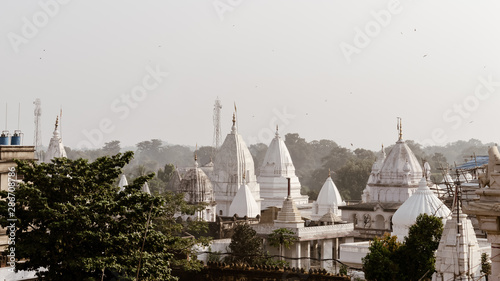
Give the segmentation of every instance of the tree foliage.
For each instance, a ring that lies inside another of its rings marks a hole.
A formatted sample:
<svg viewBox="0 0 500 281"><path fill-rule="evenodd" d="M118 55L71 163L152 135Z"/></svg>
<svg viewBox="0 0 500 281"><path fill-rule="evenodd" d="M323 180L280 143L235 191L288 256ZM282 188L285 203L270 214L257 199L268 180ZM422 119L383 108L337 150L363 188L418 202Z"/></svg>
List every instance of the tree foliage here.
<svg viewBox="0 0 500 281"><path fill-rule="evenodd" d="M180 251L181 239L172 232L162 230L157 223L148 222L148 216L153 222L169 213L168 199L150 195L140 191L142 184L153 176L139 177L121 193L115 183L121 172L121 168L132 159L134 153L128 152L109 157L101 157L90 163L85 159L72 160L65 158L59 158L50 163L33 163L17 161L17 173L24 175L24 183L20 184L15 193L16 203L16 239L15 250L17 260L25 259L27 262L17 264L16 270L38 270L45 268L37 274L47 280L101 280L103 275L114 276L131 280L135 278L140 260L142 260L139 275L142 280L171 280L171 265ZM1 219L1 225L5 227L8 223L5 212ZM1 195L5 199L9 194L2 190ZM4 205L1 210L8 210ZM2 206L7 203L1 200ZM190 246L191 242L183 246Z"/></svg>
<svg viewBox="0 0 500 281"><path fill-rule="evenodd" d="M299 239L295 236L295 232L286 228L280 228L271 232L268 236L268 240L270 245L274 247L279 247L280 255L284 256L283 252L285 247L286 248L288 249Z"/></svg>
<svg viewBox="0 0 500 281"><path fill-rule="evenodd" d="M263 246L262 239L258 237L256 231L247 224L240 224L235 227L233 236L231 238L231 242L229 246L230 251L233 255L229 259L234 262L240 262L247 263L252 265L257 263L263 255Z"/></svg>
<svg viewBox="0 0 500 281"><path fill-rule="evenodd" d="M369 248L369 253L362 259L363 263L363 270L365 273L365 277L367 280L388 281L394 281L398 280L398 272L399 270L397 258L395 254L401 246L401 244L397 242L397 236L391 236L387 234L381 238L375 237Z"/></svg>
<svg viewBox="0 0 500 281"><path fill-rule="evenodd" d="M441 218L425 214L422 214L417 217L416 222L409 229L409 235L405 238L404 243L397 254L400 265L401 280L425 280L431 277L435 270L435 256L434 254L438 247L443 230L443 224Z"/></svg>
<svg viewBox="0 0 500 281"><path fill-rule="evenodd" d="M434 254L438 247L443 229L442 219L425 214L422 214L417 217L415 224L410 227L409 234L401 245L396 241L396 237L387 235L382 238L375 238L369 247L370 253L363 260L363 269L367 280L402 280L406 281L429 280L432 275L435 271L435 258Z"/></svg>

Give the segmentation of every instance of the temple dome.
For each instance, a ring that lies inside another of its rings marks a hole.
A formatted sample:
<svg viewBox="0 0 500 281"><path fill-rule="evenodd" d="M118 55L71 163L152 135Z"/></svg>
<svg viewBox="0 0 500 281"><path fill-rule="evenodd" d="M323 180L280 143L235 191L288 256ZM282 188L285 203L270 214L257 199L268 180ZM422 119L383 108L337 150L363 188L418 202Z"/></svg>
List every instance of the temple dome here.
<svg viewBox="0 0 500 281"><path fill-rule="evenodd" d="M331 211L337 216L341 216L341 210L338 209L338 206L343 206L346 204L342 199L340 194L337 188L330 175L329 175L322 187L318 195L317 200L314 204L314 213L315 217L323 215Z"/></svg>
<svg viewBox="0 0 500 281"><path fill-rule="evenodd" d="M237 214L240 218L245 216L250 217L255 217L260 214L260 209L251 192L249 188L245 183L239 189L230 206L229 210L229 214L232 215Z"/></svg>
<svg viewBox="0 0 500 281"><path fill-rule="evenodd" d="M378 172L378 177L375 184L396 186L411 185L417 185L422 174L422 168L414 154L405 142L401 139L396 142L395 145L387 156L382 166Z"/></svg>
<svg viewBox="0 0 500 281"><path fill-rule="evenodd" d="M202 202L209 203L214 203L214 192L212 184L209 178L201 168L198 168L197 162L195 162L195 166L184 173L176 190L176 192L180 192L185 193L185 197L186 201L192 204L197 204Z"/></svg>
<svg viewBox="0 0 500 281"><path fill-rule="evenodd" d="M427 185L426 177L422 177L416 192L403 203L393 215L392 220L394 227L393 235L398 235L398 240L402 241L408 234L409 227L415 223L417 218L421 213L443 218L445 221L450 216L451 212L447 206L441 201Z"/></svg>

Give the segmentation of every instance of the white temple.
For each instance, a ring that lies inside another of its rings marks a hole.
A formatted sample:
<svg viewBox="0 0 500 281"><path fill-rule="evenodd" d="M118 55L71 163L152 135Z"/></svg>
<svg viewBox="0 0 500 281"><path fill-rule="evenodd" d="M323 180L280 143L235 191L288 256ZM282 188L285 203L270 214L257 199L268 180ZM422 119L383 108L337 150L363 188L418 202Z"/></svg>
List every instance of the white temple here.
<svg viewBox="0 0 500 281"><path fill-rule="evenodd" d="M490 248L484 243L479 243L474 230L472 223L462 211L458 207L458 214L456 210L450 219L446 222L439 245L435 255L436 259L435 265L436 271L433 276L432 281L459 280L480 280L481 272L481 254L485 252L489 254Z"/></svg>
<svg viewBox="0 0 500 281"><path fill-rule="evenodd" d="M233 216L229 211L230 206L240 187L244 182L243 175L246 175L246 184L250 190L260 210L261 203L260 192L260 187L257 181L254 168L253 158L242 137L237 132L235 115L233 113L233 123L231 131L226 137L215 158L213 170L211 177L211 181L214 187L215 197L217 204L217 214L223 216Z"/></svg>
<svg viewBox="0 0 500 281"><path fill-rule="evenodd" d="M151 195L151 192L149 186L147 182L146 182L142 185L141 190L141 191L146 193L150 195Z"/></svg>
<svg viewBox="0 0 500 281"><path fill-rule="evenodd" d="M371 239L375 236L381 236L383 233L392 231L392 217L398 208L417 190L422 174L422 168L414 154L403 139L401 120L398 123L399 139L386 157L384 148L378 153L376 162L372 165L372 170L365 189L362 196L362 203L339 207L342 211L342 219L353 222L360 234L359 238L364 239Z"/></svg>
<svg viewBox="0 0 500 281"><path fill-rule="evenodd" d="M122 174L118 184L119 190L121 192L125 190L125 186L128 186L128 182L126 177L125 174Z"/></svg>
<svg viewBox="0 0 500 281"><path fill-rule="evenodd" d="M298 178L295 173L295 169L289 152L284 142L279 135L277 127L275 136L269 146L260 169L260 173L257 179L260 186L260 195L263 201L261 203L261 209L263 210L268 207L274 206L281 207L284 199L287 198L287 178L291 178L291 198L295 204L308 204L308 195L301 195L301 185Z"/></svg>
<svg viewBox="0 0 500 281"><path fill-rule="evenodd" d="M449 209L428 187L426 178L422 177L417 191L407 200L402 204L394 214L392 218L394 232L393 230L392 235L398 236L398 241L402 242L405 236L408 236L408 229L416 222L416 218L421 214L426 214L435 216L443 219L443 224L445 224L447 219L451 216L451 212Z"/></svg>
<svg viewBox="0 0 500 281"><path fill-rule="evenodd" d="M194 167L186 171L181 177L179 173L173 174L178 178L178 183L174 188L176 192L185 194L185 201L191 204L197 205L196 204L204 203L207 205L203 210L199 211L193 216L184 215L182 219L186 219L189 217L192 219L199 219L211 222L215 221L216 217L216 205L212 183L209 178L202 169L198 167L197 157L195 153Z"/></svg>
<svg viewBox="0 0 500 281"><path fill-rule="evenodd" d="M229 214L236 215L240 217L255 217L260 214L260 209L251 192L249 188L246 184L246 182L244 182L236 194L230 206L229 210Z"/></svg>
<svg viewBox="0 0 500 281"><path fill-rule="evenodd" d="M58 128L58 116L56 119L55 128L46 153L44 158L44 162L46 163L50 163L52 159L56 158L67 157L67 156Z"/></svg>
<svg viewBox="0 0 500 281"><path fill-rule="evenodd" d="M406 144L402 138L402 134L400 131L400 137L392 149L387 157L382 157L385 153L383 148L377 160L373 166L371 175L363 194L364 195L363 202L397 202L401 203L410 197L417 188L422 174L422 169L417 159L411 150Z"/></svg>
<svg viewBox="0 0 500 281"><path fill-rule="evenodd" d="M322 218L327 213L331 212L340 218L343 212L337 207L346 205L342 199L340 194L336 186L331 177L330 172L327 178L318 195L317 200L313 204L313 208L311 217L315 220Z"/></svg>

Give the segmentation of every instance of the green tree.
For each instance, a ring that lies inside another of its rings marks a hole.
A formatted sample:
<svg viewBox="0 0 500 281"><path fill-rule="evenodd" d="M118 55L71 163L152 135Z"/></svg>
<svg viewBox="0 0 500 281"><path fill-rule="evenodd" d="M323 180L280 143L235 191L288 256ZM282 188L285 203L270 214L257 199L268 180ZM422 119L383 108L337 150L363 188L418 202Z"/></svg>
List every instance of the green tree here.
<svg viewBox="0 0 500 281"><path fill-rule="evenodd" d="M208 225L205 221L199 220L189 220L181 222L178 216L179 214L194 215L197 211L201 211L206 207L203 204L197 205L188 204L184 199L184 194L167 191L161 195L165 202L162 214L154 219L155 230L156 230L170 237L168 248L169 253L173 254L175 258L170 261L172 267L180 267L186 270L196 270L200 269L202 265L196 258L196 254L195 245L202 246L209 246L211 238L205 236L208 231Z"/></svg>
<svg viewBox="0 0 500 281"><path fill-rule="evenodd" d="M286 228L280 228L271 232L268 236L268 240L270 245L274 247L278 247L279 249L280 254L280 258L282 261L284 254L284 248L290 249L289 248L299 239L295 236L295 232Z"/></svg>
<svg viewBox="0 0 500 281"><path fill-rule="evenodd" d="M398 277L399 268L397 258L395 254L402 245L397 240L397 236L391 236L387 234L381 238L375 237L369 248L369 252L362 260L363 266L363 270L365 273L365 277L367 280L386 281L394 281L399 280Z"/></svg>
<svg viewBox="0 0 500 281"><path fill-rule="evenodd" d="M139 177L121 193L115 183L121 172L121 168L133 158L133 152L127 152L110 157L102 157L91 163L84 159L72 160L65 158L59 158L50 163L33 163L17 161L17 173L24 175L24 180L15 191L16 229L16 258L25 262L17 264L16 270L38 270L45 267L46 271L39 271L37 275L48 280L99 280L111 271L125 279L135 279L138 270L140 279L159 280L173 280L171 273L171 264L175 259L173 248L178 245L179 239L170 233L157 230L154 221L165 214L168 209L165 198L152 196L140 191L142 184L153 176ZM0 223L4 227L9 224L7 214L3 212ZM2 210L7 210L7 202L1 199ZM10 196L7 192L3 191L0 194L4 199Z"/></svg>
<svg viewBox="0 0 500 281"><path fill-rule="evenodd" d="M175 166L172 164L166 164L163 169L160 168L157 173L157 177L164 182L167 183L169 182L175 170Z"/></svg>
<svg viewBox="0 0 500 281"><path fill-rule="evenodd" d="M339 169L334 174L333 178L343 198L349 200L356 200L361 199L361 195L365 187L371 172L372 166L374 162L374 159L359 159L355 158L348 161Z"/></svg>
<svg viewBox="0 0 500 281"><path fill-rule="evenodd" d="M403 244L396 242L396 237L387 235L382 238L375 238L369 247L370 253L363 260L363 269L367 280L402 280L406 281L429 280L432 275L435 271L435 258L434 253L437 249L443 230L443 225L441 219L436 217L425 214L422 214L417 217L415 224L410 227L409 234L404 240Z"/></svg>
<svg viewBox="0 0 500 281"><path fill-rule="evenodd" d="M104 155L108 155L109 156L114 155L119 153L121 148L120 145L120 141L116 140L113 141L105 143L102 149Z"/></svg>
<svg viewBox="0 0 500 281"><path fill-rule="evenodd" d="M441 218L425 214L420 214L417 218L415 223L409 229L409 235L405 239L403 245L399 250L397 254L400 268L400 280L425 280L430 279L435 270L435 256L434 254L438 247L443 230L443 224Z"/></svg>
<svg viewBox="0 0 500 281"><path fill-rule="evenodd" d="M251 265L258 263L263 255L263 248L262 239L258 237L256 231L247 224L242 224L235 227L233 236L231 238L231 242L229 246L230 252L233 254L229 260L235 262L242 262L247 263Z"/></svg>

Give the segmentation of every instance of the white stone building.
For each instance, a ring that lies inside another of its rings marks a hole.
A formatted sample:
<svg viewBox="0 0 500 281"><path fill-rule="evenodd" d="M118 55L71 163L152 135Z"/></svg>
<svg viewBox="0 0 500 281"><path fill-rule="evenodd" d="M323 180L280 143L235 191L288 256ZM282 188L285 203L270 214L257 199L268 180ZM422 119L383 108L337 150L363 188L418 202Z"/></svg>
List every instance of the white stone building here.
<svg viewBox="0 0 500 281"><path fill-rule="evenodd" d="M290 178L291 182L291 197L296 205L308 204L308 196L300 193L301 189L301 185L298 178L295 173L295 168L289 152L284 142L279 135L277 127L275 138L274 137L269 146L263 161L257 180L260 186L260 195L263 201L261 203L261 209L263 210L268 207L274 206L281 207L284 199L287 198L287 178Z"/></svg>
<svg viewBox="0 0 500 281"><path fill-rule="evenodd" d="M291 267L302 267L308 269L314 264L331 272L335 270L333 260L338 258L339 245L342 243L352 242L353 224L340 221L333 213L329 212L324 215L325 219L319 226L305 226L305 223L291 196L285 199L283 203L282 208L273 224L260 224L251 226L256 230L258 234L264 238L265 249L269 251L271 255L280 255L279 250L268 245L266 238L272 231L281 228L287 228L294 232L297 240L289 249L284 249L284 254L285 260L289 261ZM288 258L303 258L301 259L287 259ZM319 263L314 260L321 259Z"/></svg>
<svg viewBox="0 0 500 281"><path fill-rule="evenodd" d="M435 281L458 280L486 280L481 277L481 253L487 253L490 257L491 247L485 239L477 239L472 223L462 211L459 207L457 211L454 212L451 218L447 220L436 254L436 262L435 264L436 272L431 280Z"/></svg>
<svg viewBox="0 0 500 281"><path fill-rule="evenodd" d="M253 158L244 141L241 135L237 132L235 115L233 113L233 123L231 131L226 137L215 158L213 172L210 179L214 187L215 199L217 203L217 215L224 216L231 216L229 209L238 190L244 181L243 177L246 176L246 183L252 194L260 209L261 207L260 187L257 181L254 168Z"/></svg>
<svg viewBox="0 0 500 281"><path fill-rule="evenodd" d="M339 207L342 211L342 219L348 221L353 222L355 227L360 232L359 239L371 239L376 236L380 236L387 232L392 232L392 217L396 210L417 190L422 174L422 168L414 154L402 138L402 132L400 131L398 141L386 157L383 146L379 153L376 161L372 167L372 171L363 194L361 203Z"/></svg>

